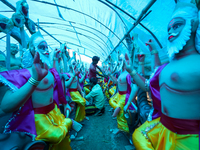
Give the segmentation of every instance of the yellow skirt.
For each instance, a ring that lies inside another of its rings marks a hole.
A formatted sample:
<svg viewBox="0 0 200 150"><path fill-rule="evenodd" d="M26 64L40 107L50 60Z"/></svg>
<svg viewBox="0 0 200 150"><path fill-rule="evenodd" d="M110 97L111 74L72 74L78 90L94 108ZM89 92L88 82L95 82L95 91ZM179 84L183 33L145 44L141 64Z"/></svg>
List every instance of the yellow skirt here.
<svg viewBox="0 0 200 150"><path fill-rule="evenodd" d="M160 122L160 118L158 118L148 122L150 121L147 121L138 128L135 131L132 136L133 143L137 150L198 150L199 148L199 135L197 134L191 134L183 135L177 134L169 130L163 125Z"/></svg>
<svg viewBox="0 0 200 150"><path fill-rule="evenodd" d="M75 121L80 122L84 120L85 118L85 108L86 100L82 97L78 91L74 92L70 92L71 97L72 101L76 102L77 106L75 118Z"/></svg>
<svg viewBox="0 0 200 150"><path fill-rule="evenodd" d="M64 117L64 116L60 111L56 104L55 103L55 107L53 110L46 114L36 114L34 115L35 119L35 123L37 135L36 140L41 140L49 143L50 145L49 149L52 150L71 150L70 143L71 141L69 137L70 137L68 133L71 128L72 124L72 123L71 119L67 118Z"/></svg>
<svg viewBox="0 0 200 150"><path fill-rule="evenodd" d="M84 87L84 89L87 95L88 93L89 95L90 91L87 87Z"/></svg>
<svg viewBox="0 0 200 150"><path fill-rule="evenodd" d="M106 88L107 84L108 83L104 83L102 87L103 90Z"/></svg>
<svg viewBox="0 0 200 150"><path fill-rule="evenodd" d="M127 121L124 116L124 110L125 102L126 94L121 95L118 93L113 97L109 100L109 102L110 106L115 109L118 107L122 108L121 109L117 116L117 118L118 128L123 131L129 133L129 129Z"/></svg>
<svg viewBox="0 0 200 150"><path fill-rule="evenodd" d="M109 101L110 97L108 90L105 91L105 95Z"/></svg>
<svg viewBox="0 0 200 150"><path fill-rule="evenodd" d="M115 94L116 90L116 86L113 86L109 91L110 94L113 95Z"/></svg>

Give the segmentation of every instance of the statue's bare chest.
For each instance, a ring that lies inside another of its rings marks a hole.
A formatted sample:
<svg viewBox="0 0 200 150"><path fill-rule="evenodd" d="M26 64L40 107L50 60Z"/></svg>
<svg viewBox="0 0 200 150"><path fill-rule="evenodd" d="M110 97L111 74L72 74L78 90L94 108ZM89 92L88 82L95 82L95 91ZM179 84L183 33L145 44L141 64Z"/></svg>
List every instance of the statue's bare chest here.
<svg viewBox="0 0 200 150"><path fill-rule="evenodd" d="M54 85L54 77L51 72L47 72L49 73L42 79L44 80L41 80L40 84L37 86L36 91L46 91L52 89Z"/></svg>
<svg viewBox="0 0 200 150"><path fill-rule="evenodd" d="M127 82L126 79L127 73L123 73L119 75L121 76L118 77L118 83L121 84L125 84Z"/></svg>
<svg viewBox="0 0 200 150"><path fill-rule="evenodd" d="M193 90L200 89L200 68L199 63L200 65L200 57L190 57L189 58L181 60L173 61L173 62L168 64L161 72L160 77L159 75L160 80L159 81L159 85L165 84L170 87L174 89L181 90Z"/></svg>

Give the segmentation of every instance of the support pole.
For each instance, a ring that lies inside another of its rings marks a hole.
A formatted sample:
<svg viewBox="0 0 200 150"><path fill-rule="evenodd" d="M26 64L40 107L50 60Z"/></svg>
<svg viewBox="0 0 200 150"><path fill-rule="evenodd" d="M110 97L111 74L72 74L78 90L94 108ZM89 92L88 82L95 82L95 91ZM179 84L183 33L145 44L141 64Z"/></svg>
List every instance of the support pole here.
<svg viewBox="0 0 200 150"><path fill-rule="evenodd" d="M7 33L6 38L6 57L7 55L6 60L6 66L7 70L10 70L10 56L11 58L10 49L10 33Z"/></svg>
<svg viewBox="0 0 200 150"><path fill-rule="evenodd" d="M138 23L151 34L156 41L162 50L162 48L163 48L161 44L155 35L146 27L141 23ZM105 1L107 2L113 6L121 11L127 15L131 18L135 20L137 20L135 18L125 11L123 10L119 7L107 0Z"/></svg>
<svg viewBox="0 0 200 150"><path fill-rule="evenodd" d="M119 42L116 46L112 51L110 54L111 56L112 52L114 52L116 49L123 41L127 36L140 22L142 18L146 13L151 6L157 1L155 0L151 0L147 5L142 11L139 16L136 20L134 24L128 31L124 36Z"/></svg>
<svg viewBox="0 0 200 150"><path fill-rule="evenodd" d="M25 33L24 26L20 28L21 40L21 47L22 45L20 52L20 57L22 57L23 53L22 49L23 50L25 48L27 48L27 46L25 38Z"/></svg>

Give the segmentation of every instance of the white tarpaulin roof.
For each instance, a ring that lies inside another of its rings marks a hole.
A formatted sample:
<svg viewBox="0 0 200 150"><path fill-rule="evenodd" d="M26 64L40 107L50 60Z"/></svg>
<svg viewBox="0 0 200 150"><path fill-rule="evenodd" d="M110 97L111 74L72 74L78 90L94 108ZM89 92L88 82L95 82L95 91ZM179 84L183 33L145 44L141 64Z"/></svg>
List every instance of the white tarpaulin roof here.
<svg viewBox="0 0 200 150"><path fill-rule="evenodd" d="M111 6L109 7L98 0L27 0L29 7L29 18L37 23L39 18L39 25L62 43L66 42L68 47L84 55L92 56L96 55L100 57L101 61L104 61L128 30L132 27L134 20L118 9L109 4L106 0L101 0ZM174 0L157 0L150 9L152 11L141 23L155 35L160 42L164 49L160 51L161 58L167 55L166 54L165 50L167 39L167 27L170 17L175 6ZM109 0L109 1L128 13L135 18L137 18L143 8L147 5L150 0ZM140 44L139 44L143 51L148 51L143 43L154 38L139 24L131 33L138 33ZM60 48L60 43L55 40L42 31L41 32L51 49ZM4 3L0 2L0 14L10 18L14 12L7 6ZM1 51L5 51L6 47L6 38L1 38L6 35L4 33L0 33L0 46ZM125 39L118 49L124 53L128 49L123 45L126 45ZM9 0L8 2L16 7L17 0ZM26 33L30 36L27 29Z"/></svg>

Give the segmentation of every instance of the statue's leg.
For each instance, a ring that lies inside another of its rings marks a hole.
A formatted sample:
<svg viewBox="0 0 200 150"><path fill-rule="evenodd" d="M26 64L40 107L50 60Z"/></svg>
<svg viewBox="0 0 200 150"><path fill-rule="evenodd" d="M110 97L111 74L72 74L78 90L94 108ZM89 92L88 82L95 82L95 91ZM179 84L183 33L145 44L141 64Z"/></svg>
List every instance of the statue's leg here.
<svg viewBox="0 0 200 150"><path fill-rule="evenodd" d="M160 122L160 118L158 118L148 122L150 121L147 121L143 124L139 128L135 130L134 134L132 135L133 141L133 143L136 148L136 149L143 150L165 150L163 149L170 150L191 150L195 149L195 150L199 149L199 135L197 134L178 134L173 132L168 129Z"/></svg>
<svg viewBox="0 0 200 150"><path fill-rule="evenodd" d="M115 94L116 88L116 86L113 86L109 91L109 92L111 95L111 96Z"/></svg>
<svg viewBox="0 0 200 150"><path fill-rule="evenodd" d="M129 133L129 129L127 121L124 115L124 110L125 102L126 94L122 95L119 95L118 104L121 109L120 110L117 116L118 128L123 131Z"/></svg>
<svg viewBox="0 0 200 150"><path fill-rule="evenodd" d="M117 101L118 103L119 94L118 92L116 95L109 100L109 103L112 108L115 109L120 106L118 104Z"/></svg>
<svg viewBox="0 0 200 150"><path fill-rule="evenodd" d="M133 143L136 149L141 150L154 150L153 146L151 142L143 133L143 130L144 132L146 128L151 125L151 123L147 121L145 123L140 126L140 127L136 129L132 135L132 137Z"/></svg>
<svg viewBox="0 0 200 150"><path fill-rule="evenodd" d="M78 91L74 92L70 92L71 97L72 101L73 101L77 103L77 108L76 112L75 121L80 122L84 120L85 118L85 108L86 100L82 97Z"/></svg>
<svg viewBox="0 0 200 150"><path fill-rule="evenodd" d="M42 140L46 142L50 143L51 150L58 149L62 150L67 149L71 149L70 144L70 140L68 134L68 133L72 126L72 122L71 119L65 118L64 116L57 107L57 104L54 109L47 114L35 114L35 123L37 135L36 140Z"/></svg>

